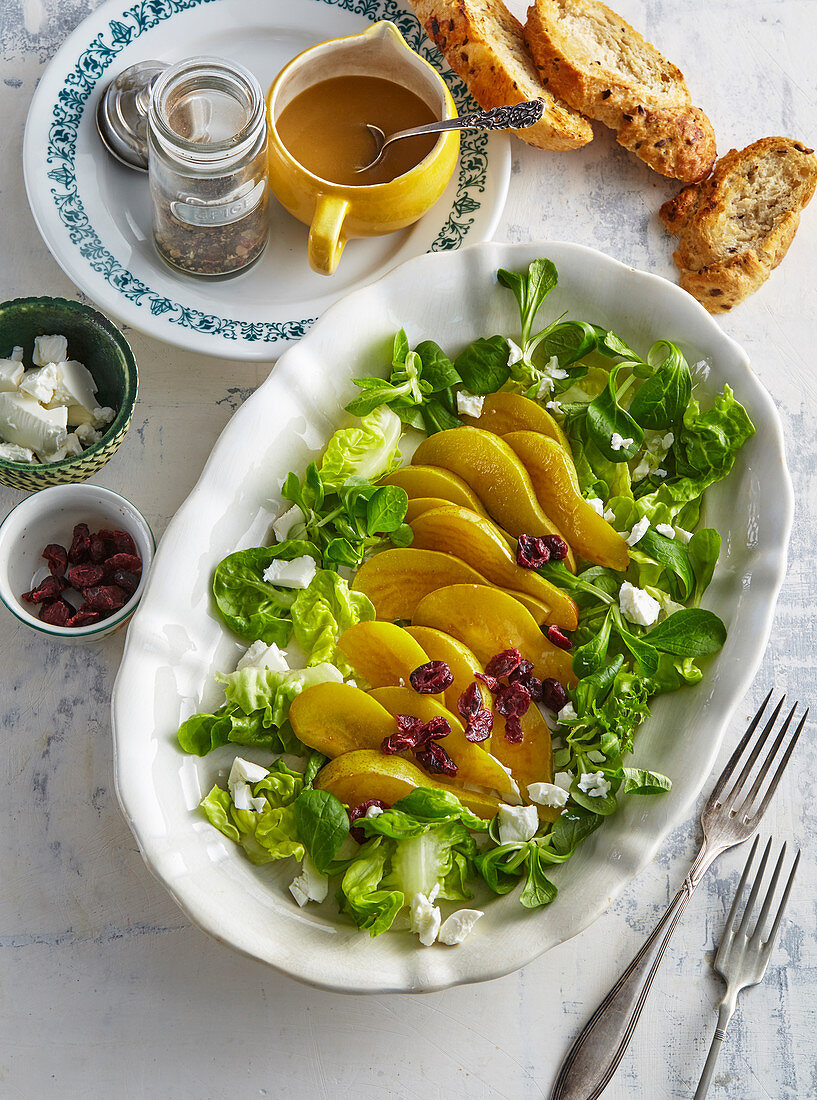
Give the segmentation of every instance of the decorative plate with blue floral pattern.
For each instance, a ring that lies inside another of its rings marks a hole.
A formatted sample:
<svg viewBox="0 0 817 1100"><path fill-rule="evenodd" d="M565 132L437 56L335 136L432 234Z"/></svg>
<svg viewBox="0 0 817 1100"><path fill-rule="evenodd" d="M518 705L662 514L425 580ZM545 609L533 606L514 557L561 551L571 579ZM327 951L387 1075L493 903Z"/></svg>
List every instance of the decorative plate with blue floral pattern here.
<svg viewBox="0 0 817 1100"><path fill-rule="evenodd" d="M252 70L266 88L289 59L316 42L361 31L370 22L389 18L414 49L441 69L461 113L474 108L464 84L448 70L410 12L394 0L164 0L107 0L70 35L43 75L30 107L24 143L25 182L33 214L46 244L69 277L102 308L136 328L176 346L225 358L270 360L290 342L299 338L328 306L349 291L366 284L407 259L429 251L448 251L491 238L505 202L510 171L509 139L503 134L463 133L459 165L443 197L421 221L397 234L349 243L337 273L329 279L310 272L306 259L306 228L273 202L270 244L260 262L249 271L230 280L206 282L172 272L159 258L151 239L147 178L115 163L104 151L95 129L96 103L107 82L135 61L156 58L170 62L200 53L237 59Z"/></svg>

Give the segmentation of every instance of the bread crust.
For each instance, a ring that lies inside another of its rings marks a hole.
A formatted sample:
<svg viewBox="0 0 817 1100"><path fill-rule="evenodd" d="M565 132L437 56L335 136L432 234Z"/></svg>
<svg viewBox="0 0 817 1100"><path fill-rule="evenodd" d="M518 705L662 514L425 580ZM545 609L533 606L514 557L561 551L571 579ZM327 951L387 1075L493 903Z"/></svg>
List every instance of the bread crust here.
<svg viewBox="0 0 817 1100"><path fill-rule="evenodd" d="M699 185L687 187L661 207L659 215L668 231L680 238L674 259L681 272L680 284L712 313L726 312L759 288L785 256L799 225L801 212L811 199L817 186L817 160L814 151L800 142L786 137L769 137L758 140L742 150L732 149L716 163L713 174Z"/></svg>
<svg viewBox="0 0 817 1100"><path fill-rule="evenodd" d="M544 84L576 109L614 129L619 142L660 174L693 183L708 175L716 156L716 140L710 121L701 109L694 106L682 72L614 11L597 0L534 0L528 11L525 38Z"/></svg>
<svg viewBox="0 0 817 1100"><path fill-rule="evenodd" d="M531 127L513 132L528 144L544 150L570 150L584 146L592 140L593 132L590 123L571 107L557 98L541 81L525 43L522 26L500 0L412 0L415 12L426 33L439 49L452 69L465 81L471 93L483 109L539 98L543 100L545 108L542 118Z"/></svg>

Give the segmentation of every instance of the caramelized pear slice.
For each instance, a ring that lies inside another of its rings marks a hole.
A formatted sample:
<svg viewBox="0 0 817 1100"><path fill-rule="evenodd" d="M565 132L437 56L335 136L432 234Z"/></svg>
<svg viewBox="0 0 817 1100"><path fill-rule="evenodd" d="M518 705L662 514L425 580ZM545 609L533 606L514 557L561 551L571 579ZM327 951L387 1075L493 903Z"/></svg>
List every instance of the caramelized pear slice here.
<svg viewBox="0 0 817 1100"><path fill-rule="evenodd" d="M412 521L413 538L412 548L455 554L475 569L492 584L531 596L551 610L551 616L545 620L574 630L578 622L578 608L569 596L535 571L519 566L493 523L470 510L451 505L426 511Z"/></svg>
<svg viewBox="0 0 817 1100"><path fill-rule="evenodd" d="M437 498L474 510L483 515L487 514L477 495L471 489L468 484L449 470L438 467L418 465L414 463L399 468L381 479L379 484L389 484L404 488L410 499L425 498Z"/></svg>
<svg viewBox="0 0 817 1100"><path fill-rule="evenodd" d="M355 675L369 687L378 687L408 684L411 672L428 662L429 658L417 642L400 627L390 622L374 621L356 623L343 632L338 639L337 645L354 669Z"/></svg>
<svg viewBox="0 0 817 1100"><path fill-rule="evenodd" d="M526 469L514 452L502 438L482 429L465 426L436 433L422 441L412 459L412 463L441 466L462 478L478 496L490 516L505 530L517 538L521 534L536 536L554 534L564 538L561 532L542 510ZM575 572L575 557L570 549L564 563Z"/></svg>
<svg viewBox="0 0 817 1100"><path fill-rule="evenodd" d="M384 707L362 689L344 683L328 682L309 687L296 697L290 707L289 720L296 735L303 744L333 758L358 749L380 749L383 739L395 732L396 727L393 715Z"/></svg>
<svg viewBox="0 0 817 1100"><path fill-rule="evenodd" d="M371 799L378 799L390 806L417 788L429 788L454 794L472 813L486 820L493 818L498 811L499 799L489 794L457 788L428 775L412 762L399 756L387 756L376 750L356 750L342 755L327 763L317 775L314 785L333 794L343 803L351 808Z"/></svg>
<svg viewBox="0 0 817 1100"><path fill-rule="evenodd" d="M444 692L445 706L458 715L457 705L460 695L475 682L482 700L482 708L492 709L492 697L486 686L474 678L476 673L482 673L483 669L476 657L465 645L444 632L430 627L418 626L407 626L406 630L423 648L429 655L429 659L443 661L448 665L454 677L452 684ZM477 744L489 750L491 738Z"/></svg>
<svg viewBox="0 0 817 1100"><path fill-rule="evenodd" d="M463 642L484 665L496 654L510 648L518 648L524 658L532 661L534 675L541 679L553 677L566 686L573 686L576 682L569 653L552 645L538 627L530 613L513 597L495 588L459 584L435 590L418 603L411 624L435 627Z"/></svg>
<svg viewBox="0 0 817 1100"><path fill-rule="evenodd" d="M546 409L537 402L521 395L507 392L499 392L485 396L480 418L474 418L466 415L459 417L465 424L504 436L510 432L525 431L537 432L553 439L562 446L569 457L571 452L568 440L562 428Z"/></svg>
<svg viewBox="0 0 817 1100"><path fill-rule="evenodd" d="M503 438L525 465L542 507L559 526L568 542L579 556L596 564L624 572L629 564L629 551L626 541L581 496L571 474L571 468L561 447L552 440L540 434L525 431L510 433Z"/></svg>
<svg viewBox="0 0 817 1100"><path fill-rule="evenodd" d="M490 753L466 739L463 725L459 717L437 701L437 697L418 694L410 688L398 687L388 687L372 690L371 697L393 715L403 714L415 716L425 723L436 717L443 717L449 723L450 733L439 742L457 766L456 784L469 783L496 790L502 795L511 797L515 793L504 768Z"/></svg>

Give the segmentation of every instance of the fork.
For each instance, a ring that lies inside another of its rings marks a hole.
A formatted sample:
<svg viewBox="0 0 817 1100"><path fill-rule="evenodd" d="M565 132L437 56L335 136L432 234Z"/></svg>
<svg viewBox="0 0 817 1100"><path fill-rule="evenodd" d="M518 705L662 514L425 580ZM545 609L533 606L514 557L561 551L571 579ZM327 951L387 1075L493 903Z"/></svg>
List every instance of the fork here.
<svg viewBox="0 0 817 1100"><path fill-rule="evenodd" d="M786 851L786 843L782 846L761 911L753 932L749 934L748 927L768 858L772 842L770 837L765 849L740 924L736 926L738 909L758 845L758 837L754 842L737 889L713 967L726 981L727 989L718 1011L718 1022L694 1100L703 1100L707 1093L728 1024L735 1010L739 993L745 988L758 984L763 979L787 903L800 858L798 849L768 937L764 940L761 936L766 925Z"/></svg>
<svg viewBox="0 0 817 1100"><path fill-rule="evenodd" d="M785 697L780 699L761 732L756 733L772 694L770 690L718 779L701 815L703 842L681 888L649 938L582 1030L564 1060L551 1093L551 1100L597 1100L611 1079L627 1048L669 940L695 889L715 859L726 850L743 842L753 835L775 791L802 731L808 714L807 709L781 752L784 741L798 705L795 701L749 786L751 773L776 725ZM739 766L741 770L734 781L730 782ZM777 769L768 777L774 763Z"/></svg>

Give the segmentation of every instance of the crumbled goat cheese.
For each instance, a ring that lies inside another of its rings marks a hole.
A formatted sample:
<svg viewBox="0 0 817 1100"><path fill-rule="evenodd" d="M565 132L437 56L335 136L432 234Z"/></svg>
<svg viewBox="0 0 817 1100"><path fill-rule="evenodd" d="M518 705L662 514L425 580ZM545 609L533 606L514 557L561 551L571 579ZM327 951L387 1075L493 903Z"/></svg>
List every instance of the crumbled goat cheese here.
<svg viewBox="0 0 817 1100"><path fill-rule="evenodd" d="M660 467L654 471L654 476L660 478L658 479L662 479L667 476L667 472L664 468Z"/></svg>
<svg viewBox="0 0 817 1100"><path fill-rule="evenodd" d="M36 460L32 450L15 444L0 443L0 458L7 461L32 463Z"/></svg>
<svg viewBox="0 0 817 1100"><path fill-rule="evenodd" d="M646 517L642 517L634 526L626 540L627 544L632 547L638 543L644 535L650 526L650 520Z"/></svg>
<svg viewBox="0 0 817 1100"><path fill-rule="evenodd" d="M35 366L44 366L64 362L67 358L67 337L60 335L42 335L35 338L32 361Z"/></svg>
<svg viewBox="0 0 817 1100"><path fill-rule="evenodd" d="M308 555L304 555L289 561L278 559L272 561L263 574L264 581L280 587L299 589L303 589L309 586L317 571L317 565L314 558Z"/></svg>
<svg viewBox="0 0 817 1100"><path fill-rule="evenodd" d="M661 535L669 539L675 539L675 532L672 526L663 523L661 524L657 524L655 530Z"/></svg>
<svg viewBox="0 0 817 1100"><path fill-rule="evenodd" d="M522 349L512 340L508 338L509 353L507 363L508 366L512 366L521 361L523 357Z"/></svg>
<svg viewBox="0 0 817 1100"><path fill-rule="evenodd" d="M615 521L615 514L612 509L608 509L604 512L603 517L605 521L611 524Z"/></svg>
<svg viewBox="0 0 817 1100"><path fill-rule="evenodd" d="M318 871L307 854L303 861L301 874L295 878L290 885L289 889L299 906L303 907L308 901L323 902L328 895L329 883L329 878Z"/></svg>
<svg viewBox="0 0 817 1100"><path fill-rule="evenodd" d="M9 359L18 363L22 363L24 355L24 350L22 346L14 346L10 355Z"/></svg>
<svg viewBox="0 0 817 1100"><path fill-rule="evenodd" d="M289 671L289 665L283 652L274 642L268 645L261 639L252 643L238 662L236 666L236 672L249 667L256 667L260 669L268 669L274 672L284 672Z"/></svg>
<svg viewBox="0 0 817 1100"><path fill-rule="evenodd" d="M280 514L271 525L276 538L279 542L283 542L288 538L289 532L296 522L303 518L301 510L297 505L292 505Z"/></svg>
<svg viewBox="0 0 817 1100"><path fill-rule="evenodd" d="M688 544L692 537L692 533L680 527L676 526L674 529L676 538L685 545Z"/></svg>
<svg viewBox="0 0 817 1100"><path fill-rule="evenodd" d="M364 816L367 818L375 818L379 816L384 812L382 807L375 805L371 805L366 811Z"/></svg>
<svg viewBox="0 0 817 1100"><path fill-rule="evenodd" d="M94 429L90 422L82 423L77 425L74 433L83 446L87 447L99 441L102 437L102 433ZM68 423L70 424L70 406Z"/></svg>
<svg viewBox="0 0 817 1100"><path fill-rule="evenodd" d="M527 842L536 834L539 824L538 814L535 806L510 806L502 804L499 808L499 831L500 843L504 844L508 843Z"/></svg>
<svg viewBox="0 0 817 1100"><path fill-rule="evenodd" d="M606 797L610 789L610 784L601 771L584 773L580 778L578 786L581 791L591 797Z"/></svg>
<svg viewBox="0 0 817 1100"><path fill-rule="evenodd" d="M656 622L661 608L660 603L645 591L626 581L622 584L619 594L619 605L622 615L635 625L650 626Z"/></svg>
<svg viewBox="0 0 817 1100"><path fill-rule="evenodd" d="M115 412L111 407L96 407L92 409L93 421L93 426L98 429L109 425L115 418Z"/></svg>
<svg viewBox="0 0 817 1100"><path fill-rule="evenodd" d="M420 942L423 946L431 946L437 938L441 925L441 915L439 907L433 904L439 888L435 886L428 896L420 892L416 893L411 900L410 909L410 927L412 932L418 935Z"/></svg>
<svg viewBox="0 0 817 1100"><path fill-rule="evenodd" d="M46 405L52 400L57 383L57 368L54 363L50 363L38 369L33 369L25 372L19 384L20 391L29 395L42 404Z"/></svg>
<svg viewBox="0 0 817 1100"><path fill-rule="evenodd" d="M632 438L625 438L615 431L611 436L610 445L611 450L617 451L624 450L632 446L634 439Z"/></svg>
<svg viewBox="0 0 817 1100"><path fill-rule="evenodd" d="M481 395L475 395L465 390L457 392L457 409L458 413L476 418L481 417L485 397Z"/></svg>
<svg viewBox="0 0 817 1100"><path fill-rule="evenodd" d="M562 380L569 377L568 372L564 369L559 367L558 357L552 356L548 363L543 368L543 376L540 382L537 392L537 398L541 400L548 396L553 389L554 384L556 380Z"/></svg>
<svg viewBox="0 0 817 1100"><path fill-rule="evenodd" d="M599 516L603 516L604 508L604 503L599 497L587 498L587 502Z"/></svg>
<svg viewBox="0 0 817 1100"><path fill-rule="evenodd" d="M443 923L439 930L438 937L438 942L451 946L459 944L470 934L478 920L485 915L483 911L471 909L463 909L453 912Z"/></svg>
<svg viewBox="0 0 817 1100"><path fill-rule="evenodd" d="M568 797L567 791L555 783L541 782L535 782L527 786L528 795L531 801L543 806L553 808L561 808L566 804Z"/></svg>
<svg viewBox="0 0 817 1100"><path fill-rule="evenodd" d="M555 400L551 400L546 403L545 408L550 411L554 413L561 413L562 409L562 406L560 402Z"/></svg>
<svg viewBox="0 0 817 1100"><path fill-rule="evenodd" d="M558 786L567 792L569 792L573 779L572 773L565 771L557 771L554 776L554 784Z"/></svg>

